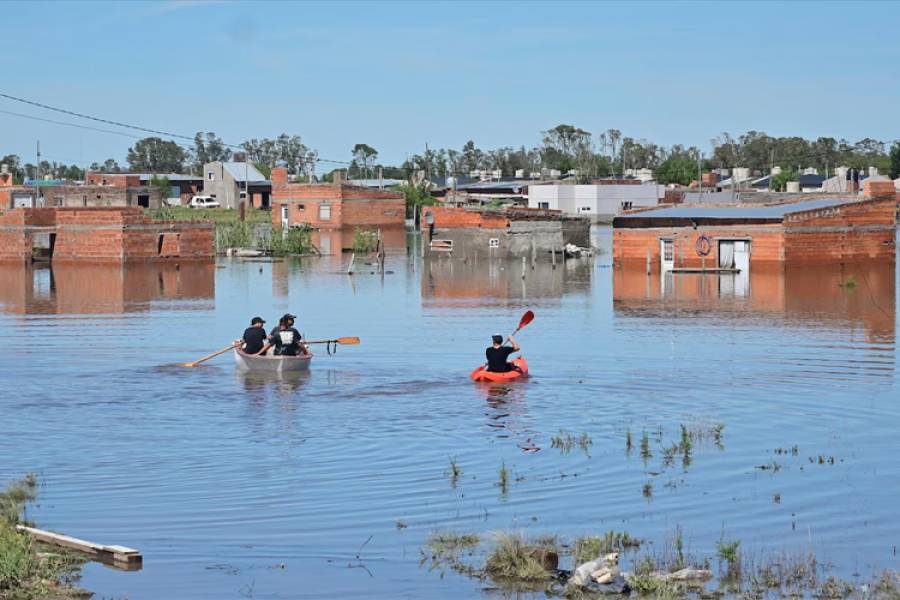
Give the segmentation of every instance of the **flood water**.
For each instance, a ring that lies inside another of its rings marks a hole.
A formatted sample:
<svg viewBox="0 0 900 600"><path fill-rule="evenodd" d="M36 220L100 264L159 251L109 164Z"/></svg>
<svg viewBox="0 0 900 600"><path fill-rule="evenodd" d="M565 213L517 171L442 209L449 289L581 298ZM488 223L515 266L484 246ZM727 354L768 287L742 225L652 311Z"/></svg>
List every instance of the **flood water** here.
<svg viewBox="0 0 900 600"><path fill-rule="evenodd" d="M40 526L98 542L136 547L144 554L144 570L127 573L89 563L80 584L103 598L458 598L490 595L478 581L420 566L420 549L432 531L486 532L509 529L574 536L620 529L660 547L680 527L690 555L711 556L719 538L739 540L745 553L810 550L842 578L897 567L900 415L896 350L897 279L894 265L752 272L747 282L685 274L665 277L612 270L609 255L521 272L521 264L424 261L398 247L389 257L384 278L360 267L352 278L345 275L348 256L267 263L222 259L215 265L116 267L0 267L1 381L0 483L34 470L42 483L38 505L29 514ZM272 325L287 311L299 314L298 328L311 339L359 335L362 345L342 347L331 357L321 348L307 376L274 380L241 375L227 354L192 370L178 366L226 346L259 313ZM468 380L493 332L509 333L527 308L537 319L518 336L532 369L531 380L505 388L480 387ZM689 460L666 461L663 449L679 439L681 426L707 433L716 424L724 425L719 445L700 435ZM593 440L586 452L576 446L566 453L550 444L561 429ZM512 474L505 494L497 484L502 463ZM454 483L446 473L454 456L463 474ZM641 433L647 431L651 456L641 457ZM609 229L595 231L599 244L609 249Z"/></svg>

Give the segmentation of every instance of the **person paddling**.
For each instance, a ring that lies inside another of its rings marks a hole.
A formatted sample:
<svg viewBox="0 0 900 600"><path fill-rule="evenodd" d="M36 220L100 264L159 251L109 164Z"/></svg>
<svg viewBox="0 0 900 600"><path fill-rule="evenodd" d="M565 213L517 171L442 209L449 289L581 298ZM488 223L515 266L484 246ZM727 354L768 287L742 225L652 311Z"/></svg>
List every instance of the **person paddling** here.
<svg viewBox="0 0 900 600"><path fill-rule="evenodd" d="M245 330L242 336L243 352L250 355L265 354L271 345L268 341L267 335L264 328L265 322L261 317L257 316L252 318L250 327Z"/></svg>
<svg viewBox="0 0 900 600"><path fill-rule="evenodd" d="M275 355L294 356L306 354L307 350L302 343L302 337L298 330L294 328L294 323L297 316L288 313L281 318L277 327L271 331L270 338L275 347Z"/></svg>
<svg viewBox="0 0 900 600"><path fill-rule="evenodd" d="M512 335L508 337L512 345L511 347L505 346L502 335L497 334L492 336L492 346L486 349L487 371L499 373L507 372L517 370L517 367L508 361L509 356L514 353L519 351L520 347Z"/></svg>

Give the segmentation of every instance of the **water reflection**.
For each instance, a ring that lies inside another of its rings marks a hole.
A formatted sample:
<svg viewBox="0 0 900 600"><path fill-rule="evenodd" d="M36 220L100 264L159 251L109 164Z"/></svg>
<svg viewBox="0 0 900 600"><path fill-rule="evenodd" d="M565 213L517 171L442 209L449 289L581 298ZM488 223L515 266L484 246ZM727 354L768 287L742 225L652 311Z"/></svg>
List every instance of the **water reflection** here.
<svg viewBox="0 0 900 600"><path fill-rule="evenodd" d="M0 265L0 308L5 312L17 314L81 314L130 312L151 310L151 302L161 300L213 300L215 287L215 265L206 263L161 264L152 263L130 264L31 264L19 263ZM211 302L191 303L190 309L210 309Z"/></svg>
<svg viewBox="0 0 900 600"><path fill-rule="evenodd" d="M482 261L466 261L447 259L432 259L424 262L421 286L423 300L427 299L433 306L452 307L465 307L490 301L517 301L529 299L557 299L567 294L589 291L594 265L590 259L560 261L555 267L547 262L537 262L533 269L530 263L523 269L521 261L486 260Z"/></svg>
<svg viewBox="0 0 900 600"><path fill-rule="evenodd" d="M817 322L845 328L862 328L870 340L893 344L895 337L895 267L889 263L863 265L828 265L764 269L756 267L748 274L703 275L686 273L647 274L641 270L616 269L613 274L613 300L616 314L665 317L691 313L726 314L734 319L762 315L782 317L785 324Z"/></svg>
<svg viewBox="0 0 900 600"><path fill-rule="evenodd" d="M519 448L525 452L534 452L540 450L534 440L538 438L539 433L533 426L533 420L530 415L526 401L525 389L526 381L513 384L483 383L476 384L480 394L485 398L487 409L485 415L487 419L486 424L489 430L496 432L497 436L502 439L513 438Z"/></svg>
<svg viewBox="0 0 900 600"><path fill-rule="evenodd" d="M235 369L235 374L251 402L264 402L270 391L281 397L289 397L295 395L309 380L310 372L258 373Z"/></svg>

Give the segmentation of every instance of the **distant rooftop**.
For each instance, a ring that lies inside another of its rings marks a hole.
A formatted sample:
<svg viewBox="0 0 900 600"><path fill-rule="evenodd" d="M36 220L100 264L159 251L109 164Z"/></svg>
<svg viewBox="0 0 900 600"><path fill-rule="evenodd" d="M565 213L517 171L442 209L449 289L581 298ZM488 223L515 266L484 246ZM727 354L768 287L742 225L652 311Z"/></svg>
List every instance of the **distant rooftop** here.
<svg viewBox="0 0 900 600"><path fill-rule="evenodd" d="M809 210L812 210L856 202L851 198L821 198L819 199L765 206L724 206L720 207L684 206L650 210L626 215L621 218L625 219L756 219L762 219L766 220L781 219L787 214Z"/></svg>
<svg viewBox="0 0 900 600"><path fill-rule="evenodd" d="M264 183L269 181L252 163L238 162L222 162L224 169L230 173L235 180L240 181L244 181L246 176L246 180L250 183Z"/></svg>

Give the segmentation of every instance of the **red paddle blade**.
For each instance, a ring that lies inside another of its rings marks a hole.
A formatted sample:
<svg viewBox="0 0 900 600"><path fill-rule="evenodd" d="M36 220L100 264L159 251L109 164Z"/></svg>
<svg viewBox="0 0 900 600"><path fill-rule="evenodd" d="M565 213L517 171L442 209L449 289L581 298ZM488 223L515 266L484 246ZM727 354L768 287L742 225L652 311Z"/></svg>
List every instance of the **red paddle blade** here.
<svg viewBox="0 0 900 600"><path fill-rule="evenodd" d="M518 329L521 329L527 325L532 322L535 316L532 310L528 310L522 317L519 324Z"/></svg>

